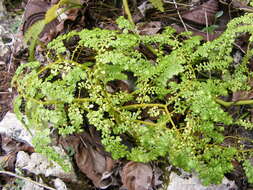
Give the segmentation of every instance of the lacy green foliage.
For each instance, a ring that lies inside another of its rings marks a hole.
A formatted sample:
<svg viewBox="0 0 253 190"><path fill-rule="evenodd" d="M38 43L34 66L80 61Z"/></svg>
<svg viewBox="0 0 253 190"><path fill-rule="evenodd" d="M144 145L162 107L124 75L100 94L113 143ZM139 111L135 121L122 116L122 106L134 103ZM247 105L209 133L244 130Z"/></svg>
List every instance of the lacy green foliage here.
<svg viewBox="0 0 253 190"><path fill-rule="evenodd" d="M239 65L234 66L231 54L234 40L243 33L253 34L253 14L249 14L242 17L232 20L224 34L214 41L201 44L201 37L191 37L189 33L175 34L174 29L168 27L160 34L150 36L134 34L131 30L133 26L121 17L117 22L124 32L98 29L77 31L73 31L57 38L48 45L50 63L45 66L37 62L32 62L19 68L13 80L13 85L17 86L19 94L15 106L15 110L19 118L29 127L35 127L41 130L57 130L61 136L88 130L91 125L101 132L102 142L106 149L115 159L124 158L140 162L146 162L164 157L168 158L170 163L185 170L198 172L204 184L220 183L225 173L233 169L232 160L242 156L250 156L250 151L243 150L236 144L225 145L223 132L225 126L230 127L241 122L235 121L229 113L220 104L219 96L226 96L235 91L249 89L247 82L252 76L247 67L248 61L253 54L249 49ZM120 80L127 80L133 84L132 91L112 90L110 84ZM64 45L74 38L78 39L75 50L71 51ZM40 139L34 144L41 149ZM251 171L249 165L245 164L245 171ZM248 172L249 181L252 181L252 175ZM43 147L51 143L43 141ZM44 154L51 154L50 150L45 150ZM146 47L146 51L142 51L140 47ZM151 53L153 58L148 58Z"/></svg>
<svg viewBox="0 0 253 190"><path fill-rule="evenodd" d="M252 161L249 160L245 160L243 164L244 169L247 177L249 181L249 183L253 183L253 168Z"/></svg>
<svg viewBox="0 0 253 190"><path fill-rule="evenodd" d="M149 0L155 8L156 8L161 11L164 11L163 2L162 0Z"/></svg>

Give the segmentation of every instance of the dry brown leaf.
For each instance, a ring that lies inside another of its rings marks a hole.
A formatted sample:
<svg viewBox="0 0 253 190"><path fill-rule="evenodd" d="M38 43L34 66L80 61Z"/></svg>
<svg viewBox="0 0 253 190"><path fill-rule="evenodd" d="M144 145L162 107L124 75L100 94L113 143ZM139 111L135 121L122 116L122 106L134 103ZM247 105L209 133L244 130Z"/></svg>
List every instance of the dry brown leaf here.
<svg viewBox="0 0 253 190"><path fill-rule="evenodd" d="M21 142L10 137L4 134L0 134L0 167L3 168L8 171L14 171L15 169L16 156L17 152L22 151L29 152L27 153L32 153L34 152L34 148L29 145L25 142ZM0 175L1 180L5 183L11 179L10 176L2 175Z"/></svg>
<svg viewBox="0 0 253 190"><path fill-rule="evenodd" d="M250 11L252 11L253 9L252 7L248 6L249 2L250 1L244 0L234 0L231 2L233 6L233 8L237 8L241 10Z"/></svg>
<svg viewBox="0 0 253 190"><path fill-rule="evenodd" d="M92 180L93 184L98 188L104 189L108 187L113 184L113 182L112 171L115 164L115 160L114 162L111 157L107 155L100 151L98 150L102 148L96 143L98 143L96 137L94 138L87 134L84 134L80 135L73 135L66 138L62 140L62 143L64 147L70 146L74 149L75 153L74 157L77 165L81 172L85 174L88 178Z"/></svg>
<svg viewBox="0 0 253 190"><path fill-rule="evenodd" d="M249 100L253 98L253 90L249 90L251 91L238 91L233 93L232 101L236 102L235 101L245 100Z"/></svg>
<svg viewBox="0 0 253 190"><path fill-rule="evenodd" d="M137 31L138 29L139 34L144 35L153 35L157 33L158 33L159 30L161 30L161 22L157 21L153 21L146 23L142 23L138 24L137 28L138 27Z"/></svg>
<svg viewBox="0 0 253 190"><path fill-rule="evenodd" d="M80 10L79 8L71 8L58 16L58 17L51 22L45 25L44 29L43 30L40 35L40 38L41 42L47 43L51 41L59 34L63 32L64 32L64 24L66 20L75 21L77 17ZM23 36L28 29L28 28L38 21L44 19L46 13L50 6L55 4L59 1L58 0L54 1L51 2L51 4L47 2L44 0L30 0L27 4L25 9L24 18L24 23L22 28Z"/></svg>
<svg viewBox="0 0 253 190"><path fill-rule="evenodd" d="M23 34L27 31L30 26L31 26L36 22L40 20L44 19L45 14L48 9L50 6L50 4L45 1L41 0L30 0L29 2L28 0L27 6L26 4L23 20L24 18L24 23L22 29Z"/></svg>
<svg viewBox="0 0 253 190"><path fill-rule="evenodd" d="M204 3L196 8L193 9L181 15L184 19L194 22L198 24L205 25L207 24L210 25L214 24L215 16L215 15L218 10L218 1L216 0L210 0L205 3Z"/></svg>
<svg viewBox="0 0 253 190"><path fill-rule="evenodd" d="M134 190L149 190L153 189L153 172L151 166L147 164L134 162L130 161L124 167L121 175L122 179L123 187L122 185L121 189Z"/></svg>

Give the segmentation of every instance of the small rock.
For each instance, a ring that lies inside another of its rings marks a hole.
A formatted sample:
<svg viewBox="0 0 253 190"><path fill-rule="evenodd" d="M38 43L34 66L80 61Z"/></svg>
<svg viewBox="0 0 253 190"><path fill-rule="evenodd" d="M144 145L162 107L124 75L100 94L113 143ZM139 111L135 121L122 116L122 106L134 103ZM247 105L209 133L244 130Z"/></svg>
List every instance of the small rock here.
<svg viewBox="0 0 253 190"><path fill-rule="evenodd" d="M47 158L42 155L38 153L34 153L30 156L26 153L22 151L19 151L17 155L16 166L15 164L16 168L17 168L28 171L28 172L33 173L37 175L41 174L46 176L47 177L49 176L56 177L64 179L68 179L69 181L73 181L73 182L77 181L77 178L73 170L69 172L65 172L57 163L48 161Z"/></svg>
<svg viewBox="0 0 253 190"><path fill-rule="evenodd" d="M20 121L19 121L14 113L8 112L0 123L0 133L2 133L6 134L11 137L18 140L22 141L26 141L28 144L32 145L32 138L31 134L27 131Z"/></svg>
<svg viewBox="0 0 253 190"><path fill-rule="evenodd" d="M201 183L201 182L197 176L198 175L192 174L192 177L188 178L185 178L176 174L177 173L172 172L170 175L170 183L168 187L167 186L167 190L236 190L238 189L234 181L230 181L226 178L223 179L222 184L218 185L203 186Z"/></svg>
<svg viewBox="0 0 253 190"><path fill-rule="evenodd" d="M57 190L67 190L67 188L65 184L61 179L57 178L54 180L54 185Z"/></svg>
<svg viewBox="0 0 253 190"><path fill-rule="evenodd" d="M22 190L44 190L44 188L37 185L29 182L27 181L26 180L23 186L22 185Z"/></svg>

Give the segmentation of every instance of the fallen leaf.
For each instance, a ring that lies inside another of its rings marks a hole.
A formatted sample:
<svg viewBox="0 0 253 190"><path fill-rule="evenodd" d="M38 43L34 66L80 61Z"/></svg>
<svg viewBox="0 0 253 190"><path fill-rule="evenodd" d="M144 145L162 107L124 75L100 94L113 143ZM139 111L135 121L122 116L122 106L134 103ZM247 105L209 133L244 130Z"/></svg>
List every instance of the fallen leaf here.
<svg viewBox="0 0 253 190"><path fill-rule="evenodd" d="M150 21L152 22L144 23L139 23L137 27L137 29L139 33L139 34L144 35L153 35L157 33L158 33L158 32L161 28L161 22L157 21Z"/></svg>
<svg viewBox="0 0 253 190"><path fill-rule="evenodd" d="M147 164L134 162L130 161L124 167L121 175L122 179L123 186L119 189L136 190L149 190L153 189L153 181L154 177L153 176L153 172L151 166Z"/></svg>
<svg viewBox="0 0 253 190"><path fill-rule="evenodd" d="M75 153L74 157L77 165L81 172L85 174L88 178L92 180L93 183L97 188L104 189L114 184L114 180L112 175L113 173L113 169L115 165L115 161L108 155L107 155L101 151L100 151L102 146L95 137L93 137L86 133L85 135L84 133L80 135L72 135L65 138L61 140L64 147L70 146L74 149Z"/></svg>
<svg viewBox="0 0 253 190"><path fill-rule="evenodd" d="M210 25L214 24L215 19L215 15L218 10L218 1L216 0L210 0L193 9L182 14L182 18L186 19L186 20L194 22L198 24L205 25L207 24Z"/></svg>
<svg viewBox="0 0 253 190"><path fill-rule="evenodd" d="M233 94L232 101L237 102L235 101L245 100L249 100L253 98L253 90L247 91L241 91L243 90L235 92Z"/></svg>
<svg viewBox="0 0 253 190"><path fill-rule="evenodd" d="M58 17L47 24L45 26L43 30L40 35L40 41L46 43L50 42L53 39L59 34L64 32L64 29L69 27L64 27L65 21L69 20L73 22L74 21L75 21L78 16L78 14L80 10L80 8L72 8L58 15ZM38 21L39 21L45 18L45 15L51 6L55 6L55 5L58 1L59 0L53 1L52 0L51 4L45 1L41 0L32 0L27 3L25 10L24 17L24 23L22 28L23 36L28 29L28 28Z"/></svg>

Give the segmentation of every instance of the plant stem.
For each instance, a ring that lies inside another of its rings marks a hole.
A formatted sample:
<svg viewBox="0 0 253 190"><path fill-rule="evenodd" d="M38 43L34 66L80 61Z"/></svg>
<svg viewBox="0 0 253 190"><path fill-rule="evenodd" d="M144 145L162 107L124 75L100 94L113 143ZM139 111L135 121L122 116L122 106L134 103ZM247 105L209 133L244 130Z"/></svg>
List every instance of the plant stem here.
<svg viewBox="0 0 253 190"><path fill-rule="evenodd" d="M53 190L57 190L54 188L52 188L43 184L37 182L25 177L20 176L14 173L7 171L0 171L0 174L4 174L18 178L29 182L42 187L46 189Z"/></svg>
<svg viewBox="0 0 253 190"><path fill-rule="evenodd" d="M122 106L121 109L135 109L139 108L152 107L160 107L164 108L164 105L162 104L131 104L133 105Z"/></svg>
<svg viewBox="0 0 253 190"><path fill-rule="evenodd" d="M134 21L133 21L131 13L128 5L128 1L127 0L123 0L123 5L126 13L128 17L128 19L133 25L134 23Z"/></svg>
<svg viewBox="0 0 253 190"><path fill-rule="evenodd" d="M138 120L134 120L134 122L139 123L144 125L153 126L158 126L158 124L151 122L144 121Z"/></svg>
<svg viewBox="0 0 253 190"><path fill-rule="evenodd" d="M217 98L215 98L215 102L225 107L228 107L236 105L249 105L253 104L253 100L242 100L234 102L227 102L221 99Z"/></svg>

